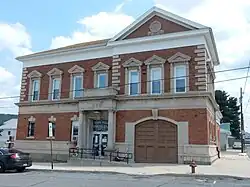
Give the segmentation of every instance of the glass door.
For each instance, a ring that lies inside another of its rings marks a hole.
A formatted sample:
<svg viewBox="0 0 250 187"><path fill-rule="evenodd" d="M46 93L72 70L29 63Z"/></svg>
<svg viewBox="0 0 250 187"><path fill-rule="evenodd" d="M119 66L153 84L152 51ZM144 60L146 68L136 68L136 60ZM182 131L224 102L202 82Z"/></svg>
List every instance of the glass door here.
<svg viewBox="0 0 250 187"><path fill-rule="evenodd" d="M96 154L94 155L99 156L104 156L105 152L104 152L107 147L108 138L108 134L106 133L102 133L98 132L100 133L94 133L93 138L93 149L97 150L96 151Z"/></svg>

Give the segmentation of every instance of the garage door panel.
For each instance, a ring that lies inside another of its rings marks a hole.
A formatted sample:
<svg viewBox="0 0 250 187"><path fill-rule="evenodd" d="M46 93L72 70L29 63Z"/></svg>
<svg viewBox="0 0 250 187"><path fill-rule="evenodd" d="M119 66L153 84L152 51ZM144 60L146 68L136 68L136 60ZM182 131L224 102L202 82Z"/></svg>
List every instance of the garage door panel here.
<svg viewBox="0 0 250 187"><path fill-rule="evenodd" d="M150 120L137 125L135 129L135 162L160 163L177 163L177 126L169 122L161 120Z"/></svg>

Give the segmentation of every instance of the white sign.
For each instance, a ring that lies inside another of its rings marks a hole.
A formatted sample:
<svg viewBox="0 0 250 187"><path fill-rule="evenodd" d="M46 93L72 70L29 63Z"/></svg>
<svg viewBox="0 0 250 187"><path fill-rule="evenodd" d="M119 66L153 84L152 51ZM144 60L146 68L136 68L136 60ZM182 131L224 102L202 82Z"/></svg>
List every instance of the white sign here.
<svg viewBox="0 0 250 187"><path fill-rule="evenodd" d="M53 137L53 127L52 123L49 123L49 137Z"/></svg>

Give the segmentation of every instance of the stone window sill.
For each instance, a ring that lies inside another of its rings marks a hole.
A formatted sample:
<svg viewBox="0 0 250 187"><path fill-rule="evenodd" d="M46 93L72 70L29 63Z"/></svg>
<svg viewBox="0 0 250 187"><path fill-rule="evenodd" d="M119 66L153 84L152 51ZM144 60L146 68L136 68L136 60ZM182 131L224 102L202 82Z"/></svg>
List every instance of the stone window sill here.
<svg viewBox="0 0 250 187"><path fill-rule="evenodd" d="M25 138L27 139L34 139L36 137L32 136L28 136L28 137Z"/></svg>
<svg viewBox="0 0 250 187"><path fill-rule="evenodd" d="M54 141L55 137L46 137L47 140L53 139Z"/></svg>

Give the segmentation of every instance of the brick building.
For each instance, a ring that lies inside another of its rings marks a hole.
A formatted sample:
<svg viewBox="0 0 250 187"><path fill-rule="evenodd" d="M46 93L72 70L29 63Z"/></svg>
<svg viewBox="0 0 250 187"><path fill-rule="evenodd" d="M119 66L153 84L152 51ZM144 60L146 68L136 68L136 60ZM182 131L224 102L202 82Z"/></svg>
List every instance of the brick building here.
<svg viewBox="0 0 250 187"><path fill-rule="evenodd" d="M214 97L214 66L219 65L219 61L213 34L211 28L201 25L158 8L153 7L133 23L111 39L102 40L78 44L19 57L17 59L23 63L23 70L19 108L16 148L31 152L35 159L46 159L50 152L48 140L48 123L52 121L54 138L53 147L58 159L67 160L68 150L72 141L77 140L78 147L88 148L97 147L102 155L103 148L110 149L117 148L122 151L128 151L133 153L133 161L138 162L148 162L183 163L195 159L198 163L211 164L217 157L216 147L219 139L219 127L216 122L220 117L220 113Z"/></svg>

